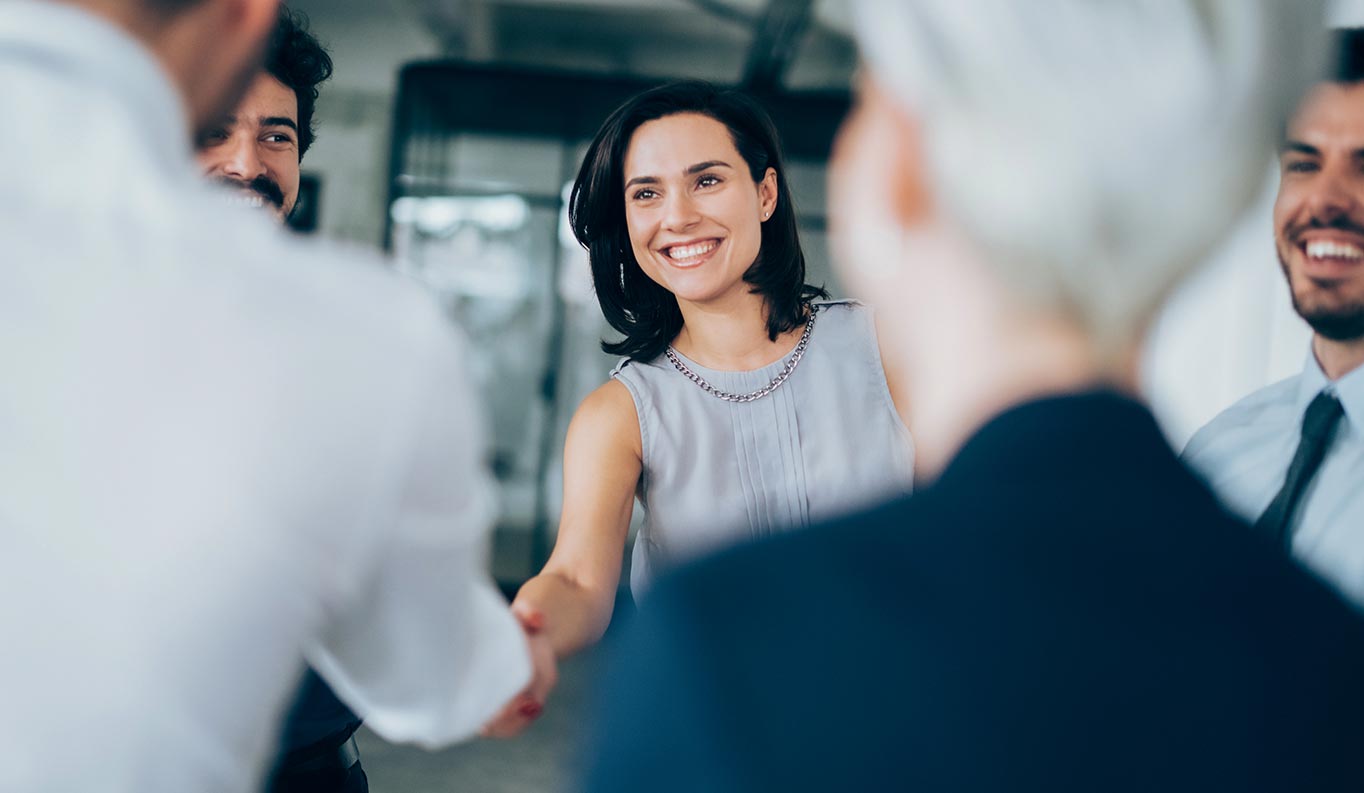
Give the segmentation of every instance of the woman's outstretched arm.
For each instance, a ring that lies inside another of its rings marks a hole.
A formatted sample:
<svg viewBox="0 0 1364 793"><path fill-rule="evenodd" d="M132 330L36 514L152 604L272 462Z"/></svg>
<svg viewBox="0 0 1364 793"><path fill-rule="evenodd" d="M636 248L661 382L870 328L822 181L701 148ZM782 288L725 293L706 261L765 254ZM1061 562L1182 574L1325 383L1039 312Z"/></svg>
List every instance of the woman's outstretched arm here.
<svg viewBox="0 0 1364 793"><path fill-rule="evenodd" d="M563 468L564 500L555 547L544 569L521 587L511 608L530 635L547 640L559 659L598 641L611 620L636 487L642 470L642 445L636 409L627 387L612 379L585 398L570 423L565 443ZM501 737L517 734L537 716L553 684L533 686L484 729L485 734Z"/></svg>

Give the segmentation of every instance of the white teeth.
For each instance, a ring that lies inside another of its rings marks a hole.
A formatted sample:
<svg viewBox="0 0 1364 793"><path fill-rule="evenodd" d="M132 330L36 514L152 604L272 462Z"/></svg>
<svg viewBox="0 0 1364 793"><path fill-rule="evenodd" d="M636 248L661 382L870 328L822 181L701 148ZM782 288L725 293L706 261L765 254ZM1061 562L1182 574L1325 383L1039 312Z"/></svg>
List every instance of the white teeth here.
<svg viewBox="0 0 1364 793"><path fill-rule="evenodd" d="M1312 258L1339 258L1355 260L1364 258L1364 249L1351 244L1326 241L1313 241L1306 244L1306 254Z"/></svg>
<svg viewBox="0 0 1364 793"><path fill-rule="evenodd" d="M226 198L227 203L232 206L237 206L253 208L262 208L265 204L263 197L256 195L231 195Z"/></svg>
<svg viewBox="0 0 1364 793"><path fill-rule="evenodd" d="M683 260L695 258L703 255L715 249L718 245L718 241L710 241L684 246L673 246L667 250L667 255L674 260Z"/></svg>

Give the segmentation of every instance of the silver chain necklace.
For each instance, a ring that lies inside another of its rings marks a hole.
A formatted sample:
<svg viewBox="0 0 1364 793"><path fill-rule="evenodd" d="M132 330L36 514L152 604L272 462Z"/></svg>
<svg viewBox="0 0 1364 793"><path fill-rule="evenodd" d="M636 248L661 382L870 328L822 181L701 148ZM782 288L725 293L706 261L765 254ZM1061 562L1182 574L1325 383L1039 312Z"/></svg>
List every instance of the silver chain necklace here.
<svg viewBox="0 0 1364 793"><path fill-rule="evenodd" d="M788 361L781 371L765 386L755 391L745 394L736 394L719 390L685 364L671 346L666 349L665 355L675 368L704 391L722 400L737 403L749 403L762 398L772 393L785 383L799 364L807 347L815 321L816 307L812 306L802 335Z"/></svg>

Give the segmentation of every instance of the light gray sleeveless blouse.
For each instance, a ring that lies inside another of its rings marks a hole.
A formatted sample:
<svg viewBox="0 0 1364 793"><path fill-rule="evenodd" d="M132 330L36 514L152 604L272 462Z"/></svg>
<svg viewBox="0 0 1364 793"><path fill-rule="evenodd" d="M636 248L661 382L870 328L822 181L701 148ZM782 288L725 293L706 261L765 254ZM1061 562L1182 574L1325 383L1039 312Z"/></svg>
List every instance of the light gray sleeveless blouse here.
<svg viewBox="0 0 1364 793"><path fill-rule="evenodd" d="M629 389L638 414L643 447L643 471L636 493L645 515L632 555L631 588L638 600L659 570L726 545L798 527L910 491L913 454L910 436L895 410L880 359L870 309L852 301L817 302L818 315L804 356L788 380L773 393L745 405L724 401L708 393L682 375L663 354L647 364L625 358L611 374ZM728 372L709 369L679 355L685 364L719 390L745 394L766 386L784 367L789 356L755 371Z"/></svg>

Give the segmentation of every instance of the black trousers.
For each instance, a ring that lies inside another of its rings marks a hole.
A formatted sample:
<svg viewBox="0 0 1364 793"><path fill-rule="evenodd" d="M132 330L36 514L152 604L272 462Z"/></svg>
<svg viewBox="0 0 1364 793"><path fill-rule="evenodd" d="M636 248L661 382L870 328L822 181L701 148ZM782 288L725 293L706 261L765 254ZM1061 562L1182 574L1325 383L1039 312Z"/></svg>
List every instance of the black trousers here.
<svg viewBox="0 0 1364 793"><path fill-rule="evenodd" d="M368 793L367 777L359 760L348 769L328 768L297 770L282 768L275 773L267 785L267 793Z"/></svg>

